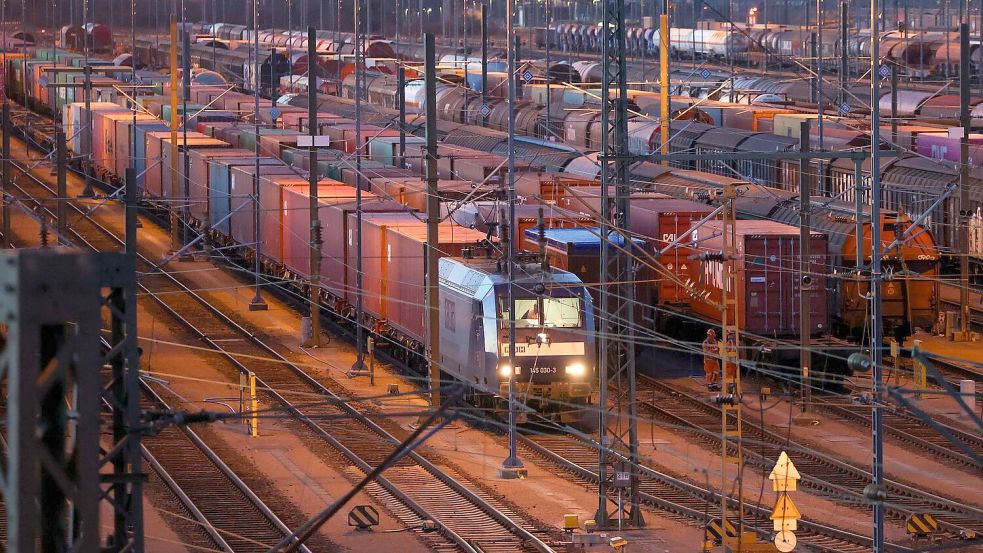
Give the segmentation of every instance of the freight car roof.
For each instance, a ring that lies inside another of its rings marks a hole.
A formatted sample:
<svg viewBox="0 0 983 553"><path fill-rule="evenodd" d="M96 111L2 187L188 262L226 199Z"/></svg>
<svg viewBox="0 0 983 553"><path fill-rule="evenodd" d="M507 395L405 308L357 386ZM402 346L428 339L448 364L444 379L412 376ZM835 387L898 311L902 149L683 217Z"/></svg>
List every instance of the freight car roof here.
<svg viewBox="0 0 983 553"><path fill-rule="evenodd" d="M603 243L599 228L553 228L544 230L544 236L547 244L551 246L571 250L575 253L581 253L599 252ZM613 234L608 240L616 246L621 246L626 242L621 234ZM539 228L532 228L525 231L526 237L533 240L539 240ZM640 248L645 246L644 240L633 238L633 242Z"/></svg>
<svg viewBox="0 0 983 553"><path fill-rule="evenodd" d="M439 260L440 268L441 284L473 294L482 286L508 284L508 276L503 265L495 258L474 258L444 257ZM548 276L543 273L538 263L518 264L514 283L525 288L533 284L566 284L582 286L580 279L574 274L552 267Z"/></svg>

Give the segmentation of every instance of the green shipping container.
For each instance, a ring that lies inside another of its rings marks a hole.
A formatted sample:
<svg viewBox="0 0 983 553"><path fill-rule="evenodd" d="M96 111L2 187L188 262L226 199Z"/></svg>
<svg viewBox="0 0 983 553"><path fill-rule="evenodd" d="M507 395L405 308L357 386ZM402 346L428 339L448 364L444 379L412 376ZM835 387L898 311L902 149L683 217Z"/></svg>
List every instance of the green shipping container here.
<svg viewBox="0 0 983 553"><path fill-rule="evenodd" d="M371 137L368 142L369 156L371 160L380 162L391 166L396 165L396 160L399 153L399 145L400 141L399 137L387 137ZM414 136L406 136L406 144L425 144L425 138Z"/></svg>

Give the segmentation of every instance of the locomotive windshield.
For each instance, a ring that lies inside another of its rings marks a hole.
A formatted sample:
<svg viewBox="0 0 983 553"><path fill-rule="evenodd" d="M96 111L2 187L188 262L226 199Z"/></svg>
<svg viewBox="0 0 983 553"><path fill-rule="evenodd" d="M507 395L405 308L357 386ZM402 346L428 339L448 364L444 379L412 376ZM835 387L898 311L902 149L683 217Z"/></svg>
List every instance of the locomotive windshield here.
<svg viewBox="0 0 983 553"><path fill-rule="evenodd" d="M515 304L518 317L516 321L516 328L576 328L582 326L581 314L582 310L581 297L545 297L543 298L515 298ZM503 315L503 328L508 326L509 303L507 298L500 298L500 309Z"/></svg>

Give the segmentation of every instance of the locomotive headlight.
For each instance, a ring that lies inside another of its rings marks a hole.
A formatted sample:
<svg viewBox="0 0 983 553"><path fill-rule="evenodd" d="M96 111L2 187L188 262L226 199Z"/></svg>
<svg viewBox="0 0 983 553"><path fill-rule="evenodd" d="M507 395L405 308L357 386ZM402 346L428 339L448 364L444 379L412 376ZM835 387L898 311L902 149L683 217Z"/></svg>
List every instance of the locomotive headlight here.
<svg viewBox="0 0 983 553"><path fill-rule="evenodd" d="M513 370L511 365L507 363L504 363L499 366L499 373L502 378L509 378L512 376Z"/></svg>
<svg viewBox="0 0 983 553"><path fill-rule="evenodd" d="M572 376L583 376L585 373L585 366L580 363L574 363L576 364L566 365L565 370L566 374Z"/></svg>

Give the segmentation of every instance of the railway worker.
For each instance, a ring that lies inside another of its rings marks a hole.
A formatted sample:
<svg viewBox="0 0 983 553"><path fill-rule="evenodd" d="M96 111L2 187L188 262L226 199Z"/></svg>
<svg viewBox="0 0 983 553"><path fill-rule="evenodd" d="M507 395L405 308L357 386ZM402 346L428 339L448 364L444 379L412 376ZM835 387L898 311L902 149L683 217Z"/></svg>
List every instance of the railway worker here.
<svg viewBox="0 0 983 553"><path fill-rule="evenodd" d="M945 335L946 319L946 313L943 311L939 311L937 320L934 329L935 334L940 337Z"/></svg>
<svg viewBox="0 0 983 553"><path fill-rule="evenodd" d="M706 338L702 344L702 349L704 353L704 360L705 382L708 390L719 389L720 366L719 357L720 350L714 329L708 329Z"/></svg>

